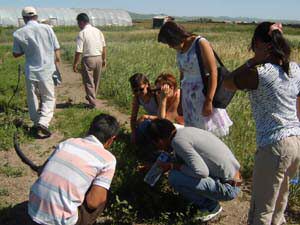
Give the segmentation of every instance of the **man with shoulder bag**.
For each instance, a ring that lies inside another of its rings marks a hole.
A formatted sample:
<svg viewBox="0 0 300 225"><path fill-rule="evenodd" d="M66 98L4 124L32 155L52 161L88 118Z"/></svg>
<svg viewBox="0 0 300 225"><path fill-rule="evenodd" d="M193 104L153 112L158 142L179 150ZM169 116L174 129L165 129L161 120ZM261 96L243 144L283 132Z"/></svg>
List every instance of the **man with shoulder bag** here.
<svg viewBox="0 0 300 225"><path fill-rule="evenodd" d="M60 60L60 47L56 36L52 29L49 25L37 23L37 18L38 18L36 9L32 7L26 7L22 10L22 14L25 24L26 25L13 33L13 57L19 57L25 55L26 62L25 67L27 99L29 113L30 117L34 124L33 130L37 131L37 136L41 138L51 137L51 133L48 127L54 113L55 103L55 95L53 75L59 66Z"/></svg>

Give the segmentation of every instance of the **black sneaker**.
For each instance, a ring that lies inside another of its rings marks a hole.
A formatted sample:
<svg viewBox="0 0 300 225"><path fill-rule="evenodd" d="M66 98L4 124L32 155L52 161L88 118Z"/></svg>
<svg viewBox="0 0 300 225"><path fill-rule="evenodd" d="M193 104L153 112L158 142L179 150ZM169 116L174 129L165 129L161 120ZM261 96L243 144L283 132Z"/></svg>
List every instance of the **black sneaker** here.
<svg viewBox="0 0 300 225"><path fill-rule="evenodd" d="M95 105L91 104L86 104L85 108L90 109L95 109L97 107Z"/></svg>
<svg viewBox="0 0 300 225"><path fill-rule="evenodd" d="M36 127L37 131L37 136L40 138L47 138L51 136L52 134L50 130L45 126L40 124L39 123Z"/></svg>

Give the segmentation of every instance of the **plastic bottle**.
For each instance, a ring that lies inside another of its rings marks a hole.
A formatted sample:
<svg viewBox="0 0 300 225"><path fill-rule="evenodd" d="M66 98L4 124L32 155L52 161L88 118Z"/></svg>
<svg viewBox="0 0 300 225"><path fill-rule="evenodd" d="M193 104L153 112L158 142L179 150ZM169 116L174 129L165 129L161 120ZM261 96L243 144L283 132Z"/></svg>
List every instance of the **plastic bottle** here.
<svg viewBox="0 0 300 225"><path fill-rule="evenodd" d="M298 168L297 172L294 178L290 180L290 184L296 185L300 185L300 168Z"/></svg>
<svg viewBox="0 0 300 225"><path fill-rule="evenodd" d="M153 164L151 168L148 172L144 178L144 181L149 184L149 185L153 187L159 179L161 176L163 172L161 168L159 167L157 162L160 161L164 162L168 162L170 160L170 156L166 152L162 152L158 157L155 163Z"/></svg>

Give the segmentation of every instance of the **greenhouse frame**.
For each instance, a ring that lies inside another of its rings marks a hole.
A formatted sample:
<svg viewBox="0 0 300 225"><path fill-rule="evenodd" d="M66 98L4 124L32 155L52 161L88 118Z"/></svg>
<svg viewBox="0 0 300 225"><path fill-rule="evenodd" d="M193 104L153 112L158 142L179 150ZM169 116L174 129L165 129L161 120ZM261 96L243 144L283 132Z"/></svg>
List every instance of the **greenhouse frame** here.
<svg viewBox="0 0 300 225"><path fill-rule="evenodd" d="M54 26L72 26L77 25L76 16L80 13L85 13L89 16L91 24L95 26L132 26L132 19L128 12L124 10L112 9L84 8L86 9L80 8L36 8L38 16L38 21ZM14 26L19 27L25 25L21 14L22 8L0 8L0 26Z"/></svg>

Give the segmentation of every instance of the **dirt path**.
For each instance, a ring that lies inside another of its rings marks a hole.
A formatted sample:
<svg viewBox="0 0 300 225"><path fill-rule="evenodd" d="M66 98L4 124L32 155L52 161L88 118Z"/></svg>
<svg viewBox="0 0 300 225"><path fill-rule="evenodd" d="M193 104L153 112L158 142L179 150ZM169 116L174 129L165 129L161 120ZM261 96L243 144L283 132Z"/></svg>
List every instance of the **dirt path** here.
<svg viewBox="0 0 300 225"><path fill-rule="evenodd" d="M8 177L0 172L0 225L13 225L26 224L25 219L25 206L28 199L28 195L31 184L35 181L36 176L28 167L23 164L16 155L13 149L9 151L0 151L0 167L7 165L8 170L12 170L11 167L16 167L21 168L22 176L14 178ZM63 84L57 88L57 105L62 106L67 102L72 100L72 104L76 104L85 102L85 95L80 75L73 72L70 65L66 64L62 64L61 70L63 78ZM246 224L247 213L249 206L249 196L246 191L240 194L238 199L228 202L222 203L223 208L223 212L218 220L210 222L209 224L232 225L241 225ZM51 153L58 142L64 139L64 137L59 131L55 131L53 135L50 138L42 140L34 140L32 143L21 146L27 156L38 164L42 164ZM121 124L128 126L129 116L119 112L116 108L109 106L105 100L99 100L99 108L103 111L107 112L117 118ZM63 110L63 107L59 107L56 111ZM6 208L2 206L11 206L11 208ZM52 123L56 123L54 119Z"/></svg>
<svg viewBox="0 0 300 225"><path fill-rule="evenodd" d="M57 104L63 104L67 102L68 100L72 100L72 104L76 104L86 102L84 89L82 83L81 75L78 73L74 73L72 70L71 65L66 64L62 64L61 68L61 72L63 77L63 85L58 86L57 91ZM119 112L116 108L107 104L107 101L101 99L101 100L98 101L97 108L110 114L111 115L115 116L122 125L127 125L129 120L129 116Z"/></svg>

